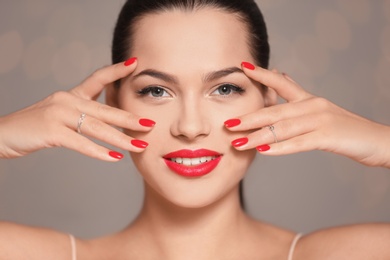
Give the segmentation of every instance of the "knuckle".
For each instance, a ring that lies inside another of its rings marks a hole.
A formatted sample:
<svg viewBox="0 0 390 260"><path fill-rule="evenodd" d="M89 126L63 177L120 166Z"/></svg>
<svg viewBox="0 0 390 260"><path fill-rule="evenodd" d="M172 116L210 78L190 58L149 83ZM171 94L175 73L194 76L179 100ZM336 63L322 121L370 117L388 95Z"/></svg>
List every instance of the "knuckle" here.
<svg viewBox="0 0 390 260"><path fill-rule="evenodd" d="M109 66L105 66L101 68L96 70L91 74L90 78L91 78L95 81L99 82L103 80L101 79L104 79L105 72L108 67L111 67Z"/></svg>
<svg viewBox="0 0 390 260"><path fill-rule="evenodd" d="M42 112L42 116L46 119L52 120L54 118L61 117L61 114L62 116L64 110L66 110L66 104L70 103L68 102L70 94L64 91L60 91L52 94L45 99L39 106Z"/></svg>
<svg viewBox="0 0 390 260"><path fill-rule="evenodd" d="M101 76L101 72L98 70L94 72L90 75L89 79L94 82L96 82L100 81Z"/></svg>
<svg viewBox="0 0 390 260"><path fill-rule="evenodd" d="M321 110L325 111L329 109L331 105L331 104L327 99L320 97L315 97L314 99L313 97L313 102L314 102L316 107L317 107Z"/></svg>
<svg viewBox="0 0 390 260"><path fill-rule="evenodd" d="M287 120L285 121L277 127L277 129L279 133L280 134L285 133L289 131L291 131L296 127L294 123L290 120Z"/></svg>
<svg viewBox="0 0 390 260"><path fill-rule="evenodd" d="M46 98L46 101L49 101L49 103L57 103L65 101L69 99L70 93L69 93L65 91L59 91L55 92Z"/></svg>
<svg viewBox="0 0 390 260"><path fill-rule="evenodd" d="M136 125L139 120L139 118L126 111L122 110L114 110L117 111L116 113L119 126L128 128L132 128Z"/></svg>
<svg viewBox="0 0 390 260"><path fill-rule="evenodd" d="M103 127L103 123L97 120L90 120L88 124L86 124L91 132L96 132L100 131Z"/></svg>
<svg viewBox="0 0 390 260"><path fill-rule="evenodd" d="M268 120L271 122L275 122L279 121L280 118L283 113L283 109L282 108L278 106L275 106L270 109L270 110L267 114Z"/></svg>
<svg viewBox="0 0 390 260"><path fill-rule="evenodd" d="M101 74L101 69L98 69L96 70L92 73L90 77L93 78L99 78Z"/></svg>
<svg viewBox="0 0 390 260"><path fill-rule="evenodd" d="M109 108L107 105L106 105L99 103L97 105L97 109L96 107L98 114L105 115L111 112L110 106Z"/></svg>

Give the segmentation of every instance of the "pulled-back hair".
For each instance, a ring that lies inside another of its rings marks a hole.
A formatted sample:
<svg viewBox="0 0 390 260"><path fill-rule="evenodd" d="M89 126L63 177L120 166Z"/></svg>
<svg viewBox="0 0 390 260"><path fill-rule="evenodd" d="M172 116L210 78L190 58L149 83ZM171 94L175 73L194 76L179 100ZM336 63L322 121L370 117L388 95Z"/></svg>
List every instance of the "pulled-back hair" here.
<svg viewBox="0 0 390 260"><path fill-rule="evenodd" d="M114 32L112 46L112 62L115 64L127 60L131 56L133 41L134 28L137 22L148 14L154 14L172 10L195 11L204 8L213 8L233 14L246 25L248 32L248 44L251 54L255 60L256 64L264 68L268 68L270 51L266 26L261 12L254 0L128 0L123 6L118 18ZM243 194L243 183L241 180L239 188L240 202L243 209L245 209Z"/></svg>
<svg viewBox="0 0 390 260"><path fill-rule="evenodd" d="M177 9L185 11L194 11L208 7L222 10L236 15L248 28L248 42L250 49L252 55L258 65L264 68L268 68L270 49L268 42L268 38L266 26L261 12L254 0L128 0L124 5L119 15L114 32L112 47L112 62L117 63L128 59L131 55L133 40L134 25L143 17L149 14L157 13Z"/></svg>

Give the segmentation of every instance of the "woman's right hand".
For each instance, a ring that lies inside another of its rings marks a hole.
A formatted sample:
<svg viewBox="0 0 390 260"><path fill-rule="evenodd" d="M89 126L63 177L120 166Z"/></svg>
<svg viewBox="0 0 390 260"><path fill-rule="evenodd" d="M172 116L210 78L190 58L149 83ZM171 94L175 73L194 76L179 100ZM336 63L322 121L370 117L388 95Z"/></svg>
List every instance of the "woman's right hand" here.
<svg viewBox="0 0 390 260"><path fill-rule="evenodd" d="M140 140L136 140L111 126L145 132L151 130L154 124L152 120L140 118L125 111L97 102L96 100L105 87L130 74L134 71L138 61L134 58L123 63L112 65L98 70L76 87L67 92L56 92L38 103L16 112L0 118L0 158L13 158L22 156L44 148L57 147L63 147L71 149L91 157L107 161L118 161L124 156L120 153L106 148L88 139L93 138L122 149L134 152L142 152L148 144ZM82 113L86 115L81 126L81 134L77 132Z"/></svg>

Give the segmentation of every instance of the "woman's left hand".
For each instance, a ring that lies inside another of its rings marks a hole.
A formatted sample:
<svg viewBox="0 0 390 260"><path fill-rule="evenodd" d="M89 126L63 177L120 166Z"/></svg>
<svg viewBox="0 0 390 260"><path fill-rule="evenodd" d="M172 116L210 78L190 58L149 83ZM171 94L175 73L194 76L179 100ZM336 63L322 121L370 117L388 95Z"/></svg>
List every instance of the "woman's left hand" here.
<svg viewBox="0 0 390 260"><path fill-rule="evenodd" d="M363 164L371 166L381 166L390 168L390 127L373 122L341 108L325 99L311 95L286 75L260 68L247 63L243 63L243 71L250 78L268 87L285 100L286 103L267 107L241 117L226 121L225 126L231 131L255 131L242 139L233 141L233 146L239 150L244 150L256 148L260 152L269 155L279 155L295 153L312 150L323 150L343 155Z"/></svg>

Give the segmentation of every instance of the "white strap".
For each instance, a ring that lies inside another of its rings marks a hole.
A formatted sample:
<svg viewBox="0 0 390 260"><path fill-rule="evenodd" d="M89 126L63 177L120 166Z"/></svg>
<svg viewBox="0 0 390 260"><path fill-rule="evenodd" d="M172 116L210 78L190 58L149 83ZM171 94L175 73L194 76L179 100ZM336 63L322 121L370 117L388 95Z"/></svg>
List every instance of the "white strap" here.
<svg viewBox="0 0 390 260"><path fill-rule="evenodd" d="M296 245L298 241L302 236L302 234L300 233L296 235L293 240L290 247L288 256L288 260L293 260L293 256ZM76 243L75 239L73 235L69 234L71 246L71 253L72 257L71 260L77 260L77 256L76 255L77 252Z"/></svg>
<svg viewBox="0 0 390 260"><path fill-rule="evenodd" d="M77 260L77 254L76 256L77 251L76 247L76 243L75 239L73 235L69 234L71 246L71 256L72 256L71 260Z"/></svg>
<svg viewBox="0 0 390 260"><path fill-rule="evenodd" d="M288 260L293 260L293 256L296 245L298 241L303 235L300 233L296 235L293 240L290 247L288 256Z"/></svg>

